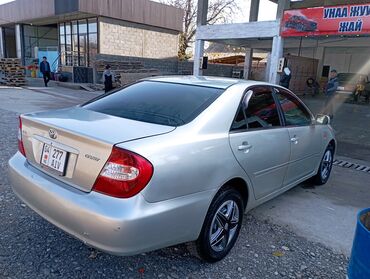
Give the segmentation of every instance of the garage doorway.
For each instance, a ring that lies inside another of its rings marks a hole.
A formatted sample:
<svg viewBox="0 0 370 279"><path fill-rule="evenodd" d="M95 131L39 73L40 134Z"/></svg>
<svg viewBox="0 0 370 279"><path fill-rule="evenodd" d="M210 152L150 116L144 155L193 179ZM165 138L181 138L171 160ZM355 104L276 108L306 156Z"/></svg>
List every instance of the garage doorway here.
<svg viewBox="0 0 370 279"><path fill-rule="evenodd" d="M4 40L4 57L7 58L15 58L17 57L16 48L15 28L16 27L3 27L3 32L4 32L3 36Z"/></svg>

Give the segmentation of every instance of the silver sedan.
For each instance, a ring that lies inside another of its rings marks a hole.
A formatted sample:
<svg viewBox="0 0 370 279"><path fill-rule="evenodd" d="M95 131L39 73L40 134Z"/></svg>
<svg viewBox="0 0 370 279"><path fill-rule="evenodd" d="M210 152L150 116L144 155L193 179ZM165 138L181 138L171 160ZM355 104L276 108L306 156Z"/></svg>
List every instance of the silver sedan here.
<svg viewBox="0 0 370 279"><path fill-rule="evenodd" d="M329 180L336 144L328 116L321 115L314 117L308 108L291 92L281 87L261 82L209 77L184 76L180 77L161 77L146 79L112 93L106 94L77 107L51 111L26 114L20 117L18 139L19 151L9 160L11 185L18 197L45 219L89 245L112 254L121 255L131 255L184 242L193 242L199 255L206 261L213 262L224 258L235 243L242 223L243 213L309 179L318 184L324 184Z"/></svg>

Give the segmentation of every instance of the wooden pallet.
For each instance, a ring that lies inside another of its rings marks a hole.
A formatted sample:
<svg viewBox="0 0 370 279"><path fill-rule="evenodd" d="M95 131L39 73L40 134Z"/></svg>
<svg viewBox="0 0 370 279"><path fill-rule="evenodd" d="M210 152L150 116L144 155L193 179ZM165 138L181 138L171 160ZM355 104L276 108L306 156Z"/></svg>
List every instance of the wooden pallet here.
<svg viewBox="0 0 370 279"><path fill-rule="evenodd" d="M2 80L2 84L9 86L23 86L26 84L25 75L25 67L21 65L21 60L17 58L1 58L0 61L0 72L1 72L3 76Z"/></svg>

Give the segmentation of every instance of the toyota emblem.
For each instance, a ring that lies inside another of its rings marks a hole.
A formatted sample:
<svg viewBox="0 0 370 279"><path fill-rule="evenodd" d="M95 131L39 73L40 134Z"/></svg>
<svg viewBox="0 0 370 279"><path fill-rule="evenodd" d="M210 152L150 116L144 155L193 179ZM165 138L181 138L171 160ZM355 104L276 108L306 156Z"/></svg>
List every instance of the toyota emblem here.
<svg viewBox="0 0 370 279"><path fill-rule="evenodd" d="M56 139L57 138L57 134L56 130L52 129L49 129L49 135L51 139Z"/></svg>

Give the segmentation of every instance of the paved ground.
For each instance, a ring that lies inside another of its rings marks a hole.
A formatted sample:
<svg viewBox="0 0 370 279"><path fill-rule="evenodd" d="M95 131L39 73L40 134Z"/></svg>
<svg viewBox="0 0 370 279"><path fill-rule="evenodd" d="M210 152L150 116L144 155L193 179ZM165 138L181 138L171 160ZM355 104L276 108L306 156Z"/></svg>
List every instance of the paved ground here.
<svg viewBox="0 0 370 279"><path fill-rule="evenodd" d="M332 176L328 183L324 186L314 187L310 183L303 184L274 199L267 203L260 206L251 212L257 218L263 220L267 220L271 223L282 225L283 224L295 233L312 241L321 243L335 251L349 256L351 251L356 222L355 216L359 210L369 207L370 193L370 173L366 173L351 169L347 169L340 167L334 167ZM339 156L338 158L357 163L370 165L370 163Z"/></svg>
<svg viewBox="0 0 370 279"><path fill-rule="evenodd" d="M0 278L246 278L345 278L349 252L351 245L355 221L355 214L358 209L368 206L370 196L368 183L370 175L353 170L335 167L332 178L326 186L314 188L307 184L302 184L283 195L257 208L246 216L240 237L230 256L223 261L213 265L203 263L188 254L185 244L133 257L115 257L92 250L48 223L21 203L13 194L6 176L8 159L16 150L17 113L69 106L82 102L98 94L57 88L52 89L34 88L32 90L0 89L0 135L2 148L0 161ZM318 100L309 100L312 108L318 108L322 102ZM333 126L339 130L343 128L337 121ZM348 144L357 144L353 137L348 140ZM368 150L361 143L358 148L362 150ZM359 118L366 114L365 110L359 114ZM352 109L344 104L343 109ZM348 138L343 135L343 143Z"/></svg>
<svg viewBox="0 0 370 279"><path fill-rule="evenodd" d="M339 141L338 150L341 155L362 160L369 161L370 163L370 105L358 105L346 103L343 97L338 100L337 110L335 113L332 125L336 131L337 140ZM315 114L324 112L324 106L325 98L321 97L306 97L302 99L311 109Z"/></svg>

